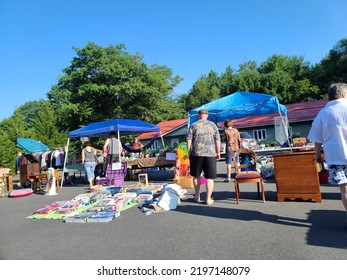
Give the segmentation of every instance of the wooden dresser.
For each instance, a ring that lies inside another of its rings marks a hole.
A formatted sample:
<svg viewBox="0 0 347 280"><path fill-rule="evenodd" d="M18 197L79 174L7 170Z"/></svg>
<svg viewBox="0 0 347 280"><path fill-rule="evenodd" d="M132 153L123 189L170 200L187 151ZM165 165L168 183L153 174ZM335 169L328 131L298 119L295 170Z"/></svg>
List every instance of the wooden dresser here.
<svg viewBox="0 0 347 280"><path fill-rule="evenodd" d="M317 166L315 158L315 151L304 151L302 152L291 152L280 154L275 154L273 155L278 201L284 201L284 199L291 199L293 200L299 198L306 200L312 199L316 202L321 202L321 198L320 185Z"/></svg>

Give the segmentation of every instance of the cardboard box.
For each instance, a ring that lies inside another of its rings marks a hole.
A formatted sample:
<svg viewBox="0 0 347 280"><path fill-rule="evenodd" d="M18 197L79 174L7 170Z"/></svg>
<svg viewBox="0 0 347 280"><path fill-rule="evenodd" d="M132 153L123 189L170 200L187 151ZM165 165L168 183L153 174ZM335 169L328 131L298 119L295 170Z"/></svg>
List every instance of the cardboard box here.
<svg viewBox="0 0 347 280"><path fill-rule="evenodd" d="M193 180L193 176L182 176L173 180L174 183L181 186L184 189L193 189L194 187Z"/></svg>

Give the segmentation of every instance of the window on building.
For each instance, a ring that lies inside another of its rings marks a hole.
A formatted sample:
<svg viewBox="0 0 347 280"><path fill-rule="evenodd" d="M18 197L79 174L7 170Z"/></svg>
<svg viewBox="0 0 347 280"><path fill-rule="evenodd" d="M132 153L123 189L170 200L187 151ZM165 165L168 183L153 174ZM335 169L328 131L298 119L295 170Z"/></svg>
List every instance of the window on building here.
<svg viewBox="0 0 347 280"><path fill-rule="evenodd" d="M262 140L267 140L267 136L266 129L262 129L258 130L253 130L253 137L259 141Z"/></svg>
<svg viewBox="0 0 347 280"><path fill-rule="evenodd" d="M158 141L157 140L153 142L153 143L150 147L151 150L155 150L158 149Z"/></svg>
<svg viewBox="0 0 347 280"><path fill-rule="evenodd" d="M179 138L171 138L170 142L171 140L171 147L176 148L178 147L176 146L178 146L180 142L179 143Z"/></svg>

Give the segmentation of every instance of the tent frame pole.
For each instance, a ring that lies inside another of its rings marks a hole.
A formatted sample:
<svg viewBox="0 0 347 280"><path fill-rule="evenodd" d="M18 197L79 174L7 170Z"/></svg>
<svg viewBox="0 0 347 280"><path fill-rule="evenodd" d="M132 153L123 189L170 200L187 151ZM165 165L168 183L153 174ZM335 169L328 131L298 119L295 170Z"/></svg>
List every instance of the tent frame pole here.
<svg viewBox="0 0 347 280"><path fill-rule="evenodd" d="M65 169L68 157L68 153L69 147L70 138L68 138L67 143L65 150L64 164L63 167L62 176L60 184L60 188L64 187L63 186L63 182L65 179Z"/></svg>

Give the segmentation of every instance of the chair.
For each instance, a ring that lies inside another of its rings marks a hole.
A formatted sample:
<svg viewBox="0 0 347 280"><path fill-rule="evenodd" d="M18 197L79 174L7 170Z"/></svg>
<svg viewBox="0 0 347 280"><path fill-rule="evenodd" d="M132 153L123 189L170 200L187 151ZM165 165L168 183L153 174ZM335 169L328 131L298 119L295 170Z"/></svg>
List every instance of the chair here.
<svg viewBox="0 0 347 280"><path fill-rule="evenodd" d="M106 169L105 177L97 178L96 179L96 184L99 185L107 186L112 185L117 185L119 186L124 184L124 179L126 175L127 171L127 162L122 162L121 165L121 169L117 169L113 170L112 167L112 163L109 164Z"/></svg>
<svg viewBox="0 0 347 280"><path fill-rule="evenodd" d="M251 183L257 183L258 198L260 196L260 185L261 187L262 199L265 203L265 199L264 186L263 179L259 173L256 168L256 158L257 160L256 154L252 149L243 148L233 154L233 161L236 173L234 180L234 183L237 203L239 203L239 199L240 195L239 186L240 184Z"/></svg>

